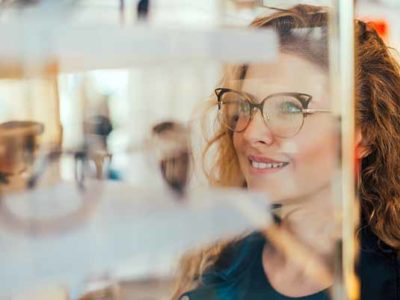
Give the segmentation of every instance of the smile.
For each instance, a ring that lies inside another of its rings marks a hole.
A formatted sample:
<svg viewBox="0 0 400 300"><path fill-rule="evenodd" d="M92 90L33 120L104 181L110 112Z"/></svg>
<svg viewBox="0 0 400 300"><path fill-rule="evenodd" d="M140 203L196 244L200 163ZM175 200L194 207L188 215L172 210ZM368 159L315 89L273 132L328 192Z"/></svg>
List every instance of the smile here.
<svg viewBox="0 0 400 300"><path fill-rule="evenodd" d="M251 161L251 165L253 168L260 169L278 169L282 168L288 164L289 163L280 162L282 163L265 163L261 162Z"/></svg>
<svg viewBox="0 0 400 300"><path fill-rule="evenodd" d="M254 170L262 171L263 170L276 170L276 171L283 168L289 164L289 162L279 161L272 159L264 157L254 156L249 156L248 159L251 166Z"/></svg>

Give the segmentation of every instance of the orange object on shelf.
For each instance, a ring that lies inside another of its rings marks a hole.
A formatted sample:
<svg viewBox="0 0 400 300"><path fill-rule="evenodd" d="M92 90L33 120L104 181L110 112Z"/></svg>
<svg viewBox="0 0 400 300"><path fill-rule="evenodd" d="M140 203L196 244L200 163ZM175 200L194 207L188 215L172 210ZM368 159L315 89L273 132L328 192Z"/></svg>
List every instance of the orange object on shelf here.
<svg viewBox="0 0 400 300"><path fill-rule="evenodd" d="M389 36L389 26L388 22L384 19L366 19L365 21L370 29L371 28L372 28L376 30L379 35L383 40L387 41Z"/></svg>

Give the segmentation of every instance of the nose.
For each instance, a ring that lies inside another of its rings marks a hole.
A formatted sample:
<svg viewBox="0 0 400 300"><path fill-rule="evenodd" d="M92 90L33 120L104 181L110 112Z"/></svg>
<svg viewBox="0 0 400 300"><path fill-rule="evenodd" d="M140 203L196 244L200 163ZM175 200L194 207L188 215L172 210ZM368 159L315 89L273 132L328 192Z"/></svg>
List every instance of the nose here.
<svg viewBox="0 0 400 300"><path fill-rule="evenodd" d="M243 132L243 138L250 144L255 145L260 144L271 145L274 141L274 137L271 131L265 122L262 115L260 110L256 109L253 113L252 119L250 121L247 127Z"/></svg>

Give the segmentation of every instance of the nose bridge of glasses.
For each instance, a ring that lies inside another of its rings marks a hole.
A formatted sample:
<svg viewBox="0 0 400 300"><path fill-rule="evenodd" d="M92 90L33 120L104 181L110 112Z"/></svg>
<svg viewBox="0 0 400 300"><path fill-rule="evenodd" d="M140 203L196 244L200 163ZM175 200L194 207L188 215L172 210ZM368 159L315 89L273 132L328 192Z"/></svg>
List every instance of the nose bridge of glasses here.
<svg viewBox="0 0 400 300"><path fill-rule="evenodd" d="M263 103L251 103L251 116L248 122L247 129L253 132L256 128L257 132L261 130L262 131L266 130L270 131L271 130L267 123L268 119L268 117L263 111Z"/></svg>
<svg viewBox="0 0 400 300"><path fill-rule="evenodd" d="M260 113L260 115L264 120L266 123L269 119L268 113L264 112L264 101L263 101L259 103L250 103L251 107L251 116L252 118L256 115L257 111L257 109Z"/></svg>

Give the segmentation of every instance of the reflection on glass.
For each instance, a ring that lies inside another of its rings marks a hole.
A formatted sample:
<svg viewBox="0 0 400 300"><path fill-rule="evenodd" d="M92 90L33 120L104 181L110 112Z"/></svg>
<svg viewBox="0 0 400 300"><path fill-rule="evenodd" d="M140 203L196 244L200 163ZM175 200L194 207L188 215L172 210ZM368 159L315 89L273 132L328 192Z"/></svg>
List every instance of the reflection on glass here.
<svg viewBox="0 0 400 300"><path fill-rule="evenodd" d="M92 148L88 150L74 150L48 149L40 143L40 135L45 129L41 123L30 121L10 121L0 125L0 138L2 147L0 171L1 176L0 214L3 227L26 234L38 235L52 233L58 234L68 228L78 226L87 216L101 192L100 185L94 182L96 178L101 178L110 159L110 154L97 151ZM74 175L74 181L69 181L62 177L60 170L61 163L69 165Z"/></svg>
<svg viewBox="0 0 400 300"><path fill-rule="evenodd" d="M262 63L245 62L227 67L222 82L209 89L203 76L214 82L202 61L187 65L187 60L150 63L146 72L124 71L122 77L111 71L103 71L97 82L108 91L95 96L76 85L77 74L68 75L72 93L64 102L61 115L67 115L65 107L71 104L68 117L63 119L64 131L63 148L59 145L51 147L42 143L42 130L53 127L33 122L13 122L0 125L0 179L1 185L0 214L0 248L7 250L2 254L0 299L4 288L16 291L44 279L69 285L72 299L169 299L177 258L184 254L174 298L191 299L326 299L334 297L334 258L341 239L339 201L332 184L340 166L338 122L333 104L342 101L331 84L332 67L329 63L327 13L324 7L298 6L289 10L278 9L271 15L259 18L252 23L252 27L273 29L279 38L280 51L275 60ZM361 160L359 185L363 204L363 216L369 226L359 230L369 238L380 237L371 246L394 266L397 262L395 249L399 248L397 196L398 190L398 121L399 78L393 63L374 32L365 23L357 22L357 40L363 47L359 59L361 83L357 94L361 95L357 115L361 130L357 159ZM192 121L190 128L180 121L189 117L186 110L201 89L212 95L212 120L204 127L214 131L208 142L205 157L195 161L195 147L189 142L197 119ZM372 280L368 268L384 266L363 251L361 255L361 277L367 279L363 293L379 300L383 285L391 300L396 276L392 269ZM191 170L204 163L212 186L234 188L223 190L191 189ZM235 1L238 8L255 7L257 1ZM261 205L251 205L255 191L262 195ZM370 61L381 62L378 68ZM17 119L5 113L6 119Z"/></svg>
<svg viewBox="0 0 400 300"><path fill-rule="evenodd" d="M190 163L189 134L188 130L181 124L171 121L164 121L153 126L152 130L153 138L153 148L156 150L160 166L160 170L163 178L168 185L174 191L180 196L184 194L188 180Z"/></svg>
<svg viewBox="0 0 400 300"><path fill-rule="evenodd" d="M3 183L9 183L10 178L28 171L33 165L35 156L37 155L39 137L44 129L43 125L37 122L29 121L11 121L0 124L0 142L1 146L0 155L0 181Z"/></svg>

